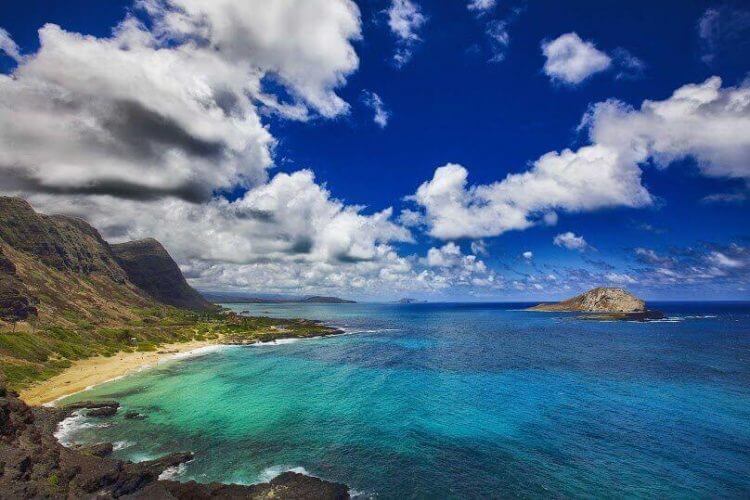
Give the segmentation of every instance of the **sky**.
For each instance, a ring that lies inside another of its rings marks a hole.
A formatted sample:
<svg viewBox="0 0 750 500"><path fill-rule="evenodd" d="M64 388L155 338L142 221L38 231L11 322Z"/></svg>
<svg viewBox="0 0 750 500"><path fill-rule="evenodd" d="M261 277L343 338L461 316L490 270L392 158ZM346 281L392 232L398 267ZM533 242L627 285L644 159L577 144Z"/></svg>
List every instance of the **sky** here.
<svg viewBox="0 0 750 500"><path fill-rule="evenodd" d="M407 297L435 301L559 300L596 286L622 286L650 300L749 300L750 294L750 7L746 2L693 1L631 2L471 0L224 0L24 1L0 6L0 194L25 197L39 211L84 217L112 243L153 236L162 242L198 289L303 295L325 294L382 302Z"/></svg>

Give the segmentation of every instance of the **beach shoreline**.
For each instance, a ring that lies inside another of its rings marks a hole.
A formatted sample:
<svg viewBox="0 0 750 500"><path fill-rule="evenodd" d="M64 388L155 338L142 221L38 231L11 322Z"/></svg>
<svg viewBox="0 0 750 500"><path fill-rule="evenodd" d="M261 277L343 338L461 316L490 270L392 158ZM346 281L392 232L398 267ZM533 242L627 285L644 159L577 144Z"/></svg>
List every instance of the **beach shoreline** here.
<svg viewBox="0 0 750 500"><path fill-rule="evenodd" d="M110 357L100 356L74 361L71 367L48 379L36 383L19 391L21 399L30 406L50 405L61 399L113 380L121 378L155 366L164 362L184 358L195 352L209 347L222 345L222 339L191 341L182 343L162 344L156 351L142 352L128 352L122 351Z"/></svg>
<svg viewBox="0 0 750 500"><path fill-rule="evenodd" d="M210 340L192 341L180 343L161 344L156 351L134 352L121 351L111 357L99 356L74 361L72 365L53 377L35 383L19 391L20 397L25 403L31 406L54 405L57 401L100 385L156 366L162 363L187 358L209 347L230 346L253 346L276 345L303 340L310 340L346 334L343 330L331 327L329 332L323 333L317 332L313 335L294 335L287 332L277 332L275 338L265 341L254 340L244 341L222 336Z"/></svg>

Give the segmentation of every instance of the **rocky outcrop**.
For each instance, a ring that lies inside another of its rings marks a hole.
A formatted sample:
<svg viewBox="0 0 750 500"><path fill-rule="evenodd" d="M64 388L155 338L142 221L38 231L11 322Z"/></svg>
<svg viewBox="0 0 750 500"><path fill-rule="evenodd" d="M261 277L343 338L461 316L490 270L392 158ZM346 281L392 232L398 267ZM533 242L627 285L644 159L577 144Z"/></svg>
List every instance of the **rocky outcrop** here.
<svg viewBox="0 0 750 500"><path fill-rule="evenodd" d="M207 310L216 307L207 301L195 290L188 284L178 266L163 246L153 238L149 238L110 246L122 267L131 281L159 302L183 308L198 310Z"/></svg>
<svg viewBox="0 0 750 500"><path fill-rule="evenodd" d="M645 302L623 289L619 288L612 288L598 287L570 299L561 302L549 304L540 304L529 309L531 310L550 311L586 312L609 313L634 313L646 311Z"/></svg>
<svg viewBox="0 0 750 500"><path fill-rule="evenodd" d="M551 304L540 304L529 308L528 311L569 312L583 313L582 318L596 320L617 320L644 321L664 318L664 313L646 308L646 303L631 293L621 288L609 288L599 287L567 300Z"/></svg>
<svg viewBox="0 0 750 500"><path fill-rule="evenodd" d="M348 489L345 485L333 483L291 472L282 474L270 482L248 486L238 485L183 483L157 479L166 469L188 462L194 458L192 453L176 453L151 461L132 463L106 458L112 451L112 446L105 443L78 449L63 447L51 433L57 423L71 413L72 409L30 408L12 392L6 391L4 383L0 379L0 498L111 498L174 499L243 498L266 499L274 498L317 499L349 499Z"/></svg>

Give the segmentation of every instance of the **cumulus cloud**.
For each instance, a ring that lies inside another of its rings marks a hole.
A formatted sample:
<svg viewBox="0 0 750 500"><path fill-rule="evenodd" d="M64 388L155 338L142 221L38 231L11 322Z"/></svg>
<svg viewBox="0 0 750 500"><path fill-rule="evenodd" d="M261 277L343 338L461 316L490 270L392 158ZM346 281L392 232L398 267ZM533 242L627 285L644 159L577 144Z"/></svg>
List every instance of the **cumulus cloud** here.
<svg viewBox="0 0 750 500"><path fill-rule="evenodd" d="M285 2L270 10L259 1L248 2L172 0L163 2L147 0L138 3L148 12L151 28L131 15L121 22L107 39L81 35L48 23L39 30L40 49L21 59L11 75L0 75L0 167L4 172L1 189L56 194L108 194L123 198L146 199L176 197L195 202L209 200L214 190L262 183L272 162L271 154L275 141L261 121L257 106L274 106L274 98L263 91L263 78L277 78L298 101L295 116L300 117L299 107L330 117L346 111L347 106L333 91L358 64L351 42L359 36L359 12L349 0ZM17 52L12 43L3 41L4 49ZM291 30L302 23L316 29Z"/></svg>
<svg viewBox="0 0 750 500"><path fill-rule="evenodd" d="M533 252L529 251L526 251L522 253L523 258L529 260L531 260L533 257Z"/></svg>
<svg viewBox="0 0 750 500"><path fill-rule="evenodd" d="M245 65L250 58L253 66L263 72L274 76L296 96L325 116L334 116L348 110L348 105L333 92L358 66L359 61L351 42L361 38L360 10L352 0L289 0L271 5L265 0L214 0L210 2L199 0L139 0L138 4L148 11L160 39L202 42L210 52L217 52L228 61Z"/></svg>
<svg viewBox="0 0 750 500"><path fill-rule="evenodd" d="M616 152L599 146L587 146L575 151L550 152L538 159L527 172L509 175L501 181L489 185L467 186L467 169L457 164L449 164L436 169L433 179L422 184L410 199L424 208L430 235L441 239L476 238L498 235L511 230L522 230L532 226L552 210L559 209L575 212L618 206L640 207L651 203L651 196L640 182L641 172L637 165L622 162Z"/></svg>
<svg viewBox="0 0 750 500"><path fill-rule="evenodd" d="M373 113L374 113L373 120L380 128L385 128L387 125L390 117L390 113L386 108L381 98L377 93L365 90L362 95L362 99L365 105L372 109Z"/></svg>
<svg viewBox="0 0 750 500"><path fill-rule="evenodd" d="M543 70L551 79L570 85L577 85L594 74L608 69L612 63L612 59L605 53L597 49L592 42L582 40L576 32L564 34L553 40L542 42L542 51L546 59Z"/></svg>
<svg viewBox="0 0 750 500"><path fill-rule="evenodd" d="M622 157L629 157L640 163L650 157L659 167L665 167L674 161L693 157L704 176L750 179L750 112L750 81L746 81L736 87L722 87L722 79L714 76L698 84L688 84L679 88L667 99L660 101L645 100L638 110L614 99L594 105L583 120L583 127L588 129L590 141L619 152Z"/></svg>
<svg viewBox="0 0 750 500"><path fill-rule="evenodd" d="M641 182L642 174L641 165L649 161L663 168L676 160L693 157L704 176L750 179L750 85L747 81L738 87L722 88L719 77L713 77L700 84L683 85L664 101L645 101L638 110L614 99L594 105L584 117L580 129L588 131L590 144L573 151L550 152L537 159L526 172L509 174L501 181L484 185L468 185L468 169L455 163L437 168L432 179L423 183L409 199L420 207L430 235L442 239L479 238L499 235L511 230L523 230L541 222L551 224L557 221L557 211L583 212L612 207L643 207L653 203L653 197Z"/></svg>
<svg viewBox="0 0 750 500"><path fill-rule="evenodd" d="M39 195L30 197L32 203L52 211L84 216L103 232L104 236L113 240L125 240L153 236L160 240L181 260L197 259L212 262L230 262L243 264L267 260L342 263L374 260L378 258L379 247L393 241L411 241L411 236L407 230L391 221L391 208L367 215L362 213L362 207L346 205L332 197L330 192L315 182L312 172L305 170L289 174L279 173L267 183L251 189L233 202L219 197L202 204L193 204L176 199L141 202L114 199L110 196L66 197Z"/></svg>
<svg viewBox="0 0 750 500"><path fill-rule="evenodd" d="M72 33L52 24L41 27L38 52L22 56L4 31L0 41L3 50L19 61L10 75L0 75L0 190L6 194L25 196L39 210L83 217L99 228L108 240L117 241L153 236L165 244L194 284L208 288L244 288L293 292L320 290L441 290L467 273L465 268L430 269L417 258L399 256L393 244L412 240L408 229L392 220L392 209L374 211L340 202L306 170L269 176L275 140L262 120L267 112L287 119L304 120L313 115L329 117L346 113L349 107L335 92L359 63L351 43L360 37L359 10L350 0L292 0L269 5L259 1L143 0L109 37L100 38ZM241 194L230 201L216 193L228 188Z"/></svg>
<svg viewBox="0 0 750 500"><path fill-rule="evenodd" d="M582 236L578 236L571 232L564 232L566 233L561 233L555 236L553 240L553 245L560 246L566 248L570 250L575 250L582 251L586 250L589 246L588 244Z"/></svg>
<svg viewBox="0 0 750 500"><path fill-rule="evenodd" d="M411 60L415 46L422 41L418 33L427 20L426 16L422 12L420 6L416 3L409 0L391 0L391 3L386 12L388 19L388 25L397 40L397 47L393 59L394 63L397 67L401 67Z"/></svg>

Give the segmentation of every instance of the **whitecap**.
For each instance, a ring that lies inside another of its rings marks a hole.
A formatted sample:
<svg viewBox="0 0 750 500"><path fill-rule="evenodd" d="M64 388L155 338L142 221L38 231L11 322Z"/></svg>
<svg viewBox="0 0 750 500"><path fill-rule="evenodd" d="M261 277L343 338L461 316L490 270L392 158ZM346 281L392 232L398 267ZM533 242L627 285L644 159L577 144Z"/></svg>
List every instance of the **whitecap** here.
<svg viewBox="0 0 750 500"><path fill-rule="evenodd" d="M226 349L232 346L218 344L213 344L206 346L183 352L177 353L161 360L158 362L161 363L166 361L179 360L186 359L199 356Z"/></svg>
<svg viewBox="0 0 750 500"><path fill-rule="evenodd" d="M74 438L78 431L88 428L105 428L110 426L110 424L104 423L95 423L88 421L82 410L78 410L60 422L59 422L53 435L62 445L68 447L76 443Z"/></svg>
<svg viewBox="0 0 750 500"><path fill-rule="evenodd" d="M113 450L116 451L124 449L132 446L135 444L132 442L124 440L123 440L121 441L117 441L113 443Z"/></svg>
<svg viewBox="0 0 750 500"><path fill-rule="evenodd" d="M158 477L159 480L170 480L175 481L186 472L186 463L182 463L175 466L169 467L162 472Z"/></svg>
<svg viewBox="0 0 750 500"><path fill-rule="evenodd" d="M264 483L268 482L272 480L283 473L288 472L294 472L305 475L313 477L305 468L300 466L294 467L281 465L277 466L272 466L267 468L262 471L258 477L258 483Z"/></svg>
<svg viewBox="0 0 750 500"><path fill-rule="evenodd" d="M369 500L377 498L377 496L375 493L357 490L352 489L349 493L351 500Z"/></svg>

